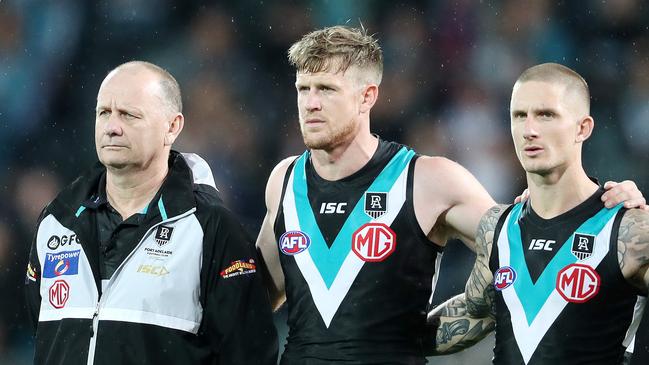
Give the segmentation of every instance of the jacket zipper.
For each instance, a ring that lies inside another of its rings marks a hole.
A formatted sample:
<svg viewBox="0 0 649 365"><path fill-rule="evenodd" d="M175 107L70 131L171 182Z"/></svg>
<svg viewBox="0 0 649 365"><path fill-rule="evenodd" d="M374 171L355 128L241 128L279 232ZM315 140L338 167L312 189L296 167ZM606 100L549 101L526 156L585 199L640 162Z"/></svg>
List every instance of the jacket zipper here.
<svg viewBox="0 0 649 365"><path fill-rule="evenodd" d="M99 318L98 317L101 303L101 299L105 297L110 288L111 284L122 268L132 255L137 251L144 240L150 233L154 229L158 226L165 223L183 218L195 212L197 208L193 208L184 213L160 222L154 225L149 228L135 247L117 268L109 280L104 289L102 294L98 299L96 307L92 318L91 335L88 354L87 365L93 365L94 363Z"/></svg>
<svg viewBox="0 0 649 365"><path fill-rule="evenodd" d="M88 354L87 365L92 365L94 362L94 357L97 337L98 323L98 316L100 307L101 297L98 301L93 315L91 327L91 335Z"/></svg>

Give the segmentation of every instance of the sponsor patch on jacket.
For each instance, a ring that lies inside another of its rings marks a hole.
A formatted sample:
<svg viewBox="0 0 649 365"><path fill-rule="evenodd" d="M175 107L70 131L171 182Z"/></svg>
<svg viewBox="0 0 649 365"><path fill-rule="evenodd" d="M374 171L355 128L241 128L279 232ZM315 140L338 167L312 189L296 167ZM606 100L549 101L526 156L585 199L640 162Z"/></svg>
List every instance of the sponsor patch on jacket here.
<svg viewBox="0 0 649 365"><path fill-rule="evenodd" d="M30 264L32 263L28 263L26 274L26 278L27 280L36 282L37 278L38 278L38 274L34 267Z"/></svg>
<svg viewBox="0 0 649 365"><path fill-rule="evenodd" d="M49 301L51 305L55 308L60 309L64 307L70 295L70 288L68 284L65 280L56 280L50 287L48 291L49 293Z"/></svg>
<svg viewBox="0 0 649 365"><path fill-rule="evenodd" d="M220 272L220 276L223 278L228 278L243 275L251 274L256 272L256 267L254 259L249 259L247 260L238 260L231 262L229 266Z"/></svg>
<svg viewBox="0 0 649 365"><path fill-rule="evenodd" d="M81 250L76 250L74 251L66 251L58 253L46 253L45 261L43 269L43 278L53 278L65 275L78 275L78 268L79 258Z"/></svg>
<svg viewBox="0 0 649 365"><path fill-rule="evenodd" d="M310 242L310 237L305 233L301 231L289 231L282 234L279 241L279 245L281 252L287 255L295 255L300 253L304 251L309 248Z"/></svg>

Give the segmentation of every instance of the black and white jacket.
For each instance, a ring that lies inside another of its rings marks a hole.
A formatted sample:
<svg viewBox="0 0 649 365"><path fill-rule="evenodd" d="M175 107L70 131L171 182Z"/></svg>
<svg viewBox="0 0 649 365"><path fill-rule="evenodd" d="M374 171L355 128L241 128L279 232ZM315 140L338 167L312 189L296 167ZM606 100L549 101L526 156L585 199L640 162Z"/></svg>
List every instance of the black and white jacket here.
<svg viewBox="0 0 649 365"><path fill-rule="evenodd" d="M98 164L66 188L43 210L32 245L26 280L28 301L36 332L35 364L276 364L277 339L268 298L263 288L254 245L231 212L224 207L217 193L211 172L206 162L196 155L172 152L169 161L169 174L147 211L138 235L141 239L110 279L102 281L99 275L99 248L96 218L93 202L104 167Z"/></svg>

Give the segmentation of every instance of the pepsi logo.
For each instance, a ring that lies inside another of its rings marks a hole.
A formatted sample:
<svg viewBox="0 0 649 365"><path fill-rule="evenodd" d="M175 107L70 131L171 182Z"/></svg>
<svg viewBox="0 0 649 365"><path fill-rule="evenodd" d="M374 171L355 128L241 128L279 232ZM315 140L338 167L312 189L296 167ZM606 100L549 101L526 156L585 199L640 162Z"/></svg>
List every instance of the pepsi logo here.
<svg viewBox="0 0 649 365"><path fill-rule="evenodd" d="M496 272L494 276L494 285L495 289L500 291L505 289L510 286L515 282L517 274L514 269L509 266L500 267Z"/></svg>
<svg viewBox="0 0 649 365"><path fill-rule="evenodd" d="M288 231L281 235L279 242L280 249L284 254L289 255L295 255L300 253L304 251L309 248L310 243L310 239L308 235L303 232L299 231Z"/></svg>

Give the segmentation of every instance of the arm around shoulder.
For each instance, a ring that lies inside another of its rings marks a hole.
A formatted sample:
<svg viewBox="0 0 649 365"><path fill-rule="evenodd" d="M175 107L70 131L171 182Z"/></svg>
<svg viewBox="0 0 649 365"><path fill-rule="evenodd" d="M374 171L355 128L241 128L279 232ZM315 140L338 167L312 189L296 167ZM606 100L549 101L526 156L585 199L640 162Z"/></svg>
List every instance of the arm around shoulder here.
<svg viewBox="0 0 649 365"><path fill-rule="evenodd" d="M618 235L618 258L623 276L633 285L645 294L649 291L649 212L638 209L632 209L625 212L620 224Z"/></svg>
<svg viewBox="0 0 649 365"><path fill-rule="evenodd" d="M442 157L433 157L423 156L417 160L415 174L414 199L416 216L423 229L431 229L446 226L448 231L456 233L457 237L469 239L465 243L475 252L475 247L473 241L480 219L487 210L496 204L485 189L470 172L457 163Z"/></svg>

